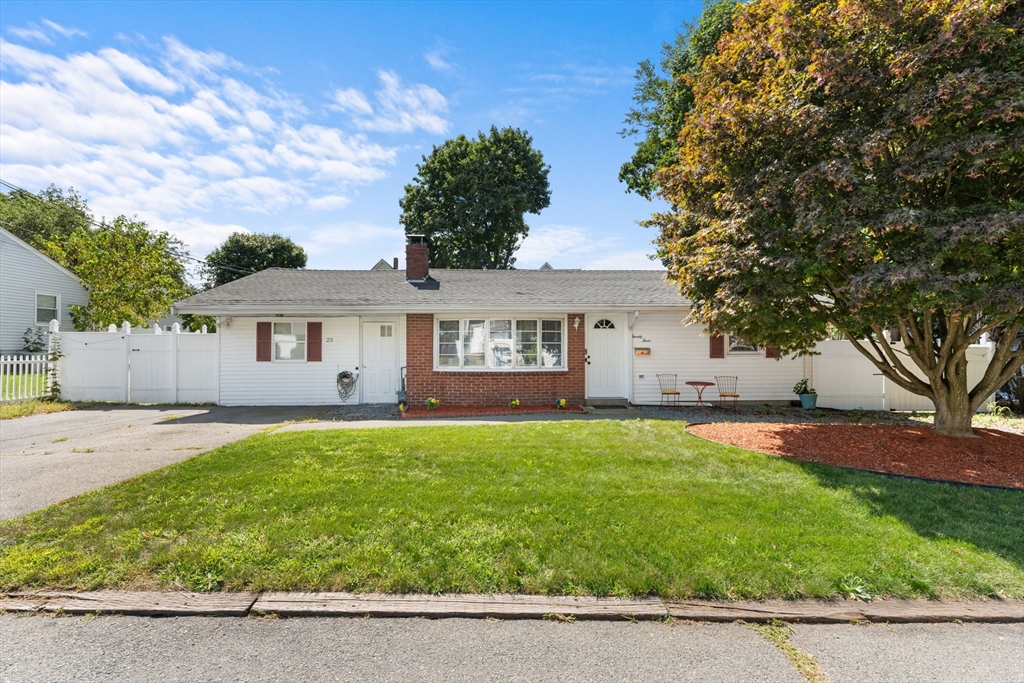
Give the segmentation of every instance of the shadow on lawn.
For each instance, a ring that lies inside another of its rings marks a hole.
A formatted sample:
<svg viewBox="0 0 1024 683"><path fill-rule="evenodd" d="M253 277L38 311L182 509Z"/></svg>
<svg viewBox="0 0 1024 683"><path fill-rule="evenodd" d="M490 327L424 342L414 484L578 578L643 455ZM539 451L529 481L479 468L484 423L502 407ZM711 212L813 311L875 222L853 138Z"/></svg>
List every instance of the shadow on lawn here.
<svg viewBox="0 0 1024 683"><path fill-rule="evenodd" d="M921 537L929 539L950 539L970 543L982 550L991 552L1024 570L1024 491L995 489L963 484L918 481L890 475L867 473L829 465L790 460L813 476L821 486L847 492L866 504L874 515L898 518Z"/></svg>

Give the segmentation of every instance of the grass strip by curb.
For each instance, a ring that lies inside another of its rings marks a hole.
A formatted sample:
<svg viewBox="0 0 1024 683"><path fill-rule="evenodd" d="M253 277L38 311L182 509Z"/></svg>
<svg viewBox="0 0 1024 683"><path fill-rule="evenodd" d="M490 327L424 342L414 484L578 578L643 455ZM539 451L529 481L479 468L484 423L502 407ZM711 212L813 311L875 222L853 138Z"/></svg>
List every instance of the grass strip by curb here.
<svg viewBox="0 0 1024 683"><path fill-rule="evenodd" d="M764 624L749 624L748 626L767 640L784 653L799 673L810 683L828 683L823 670L813 656L799 649L789 641L793 630L784 622L774 620Z"/></svg>

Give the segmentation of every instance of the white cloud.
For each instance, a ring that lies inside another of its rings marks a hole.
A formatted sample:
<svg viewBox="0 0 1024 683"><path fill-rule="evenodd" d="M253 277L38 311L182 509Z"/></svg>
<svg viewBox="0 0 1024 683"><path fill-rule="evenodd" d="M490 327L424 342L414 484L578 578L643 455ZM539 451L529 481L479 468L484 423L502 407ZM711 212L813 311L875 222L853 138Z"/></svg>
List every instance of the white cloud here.
<svg viewBox="0 0 1024 683"><path fill-rule="evenodd" d="M306 238L301 241L301 245L311 254L318 254L339 247L351 247L355 245L362 245L373 242L388 240L396 244L401 244L404 239L404 231L399 227L391 227L359 222L344 222L318 228L308 234Z"/></svg>
<svg viewBox="0 0 1024 683"><path fill-rule="evenodd" d="M591 261L584 267L588 269L607 270L664 270L664 266L657 260L650 260L648 251L630 251L601 257Z"/></svg>
<svg viewBox="0 0 1024 683"><path fill-rule="evenodd" d="M83 31L75 28L68 28L58 24L57 23L47 19L43 19L42 23L48 27L53 31L65 37L86 36L88 35Z"/></svg>
<svg viewBox="0 0 1024 683"><path fill-rule="evenodd" d="M171 232L180 238L193 248L205 253L220 245L232 234L239 232L246 233L251 231L241 225L212 223L200 220L192 220L165 222L153 219L149 224L154 228Z"/></svg>
<svg viewBox="0 0 1024 683"><path fill-rule="evenodd" d="M20 39L38 42L45 44L53 44L52 39L40 28L33 24L29 24L26 28L12 27L8 28L8 33Z"/></svg>
<svg viewBox="0 0 1024 683"><path fill-rule="evenodd" d="M451 124L442 116L448 112L447 100L439 91L422 83L405 87L396 73L389 71L378 72L382 87L375 92L376 108L372 105L363 93L355 89L338 89L333 96L335 103L331 108L352 114L354 124L362 130L395 133L409 133L419 129L436 134L444 134Z"/></svg>
<svg viewBox="0 0 1024 683"><path fill-rule="evenodd" d="M333 97L339 110L361 115L372 115L373 110L363 93L353 88L347 89L340 89L335 92Z"/></svg>
<svg viewBox="0 0 1024 683"><path fill-rule="evenodd" d="M348 205L347 189L384 178L397 158L397 149L372 142L365 134L308 122L309 111L298 97L275 89L256 71L219 52L196 50L171 37L156 46L142 42L142 55L109 48L63 56L0 39L2 118L0 125L0 159L6 180L35 191L52 183L84 192L97 216L133 215L174 232L196 249L206 249L242 226L224 216L240 211L255 215L294 210L329 211ZM378 96L378 112L368 105L351 111L372 121L392 121L392 128L438 128L439 122L429 120L430 112L445 109L444 97L428 86L403 87L391 73ZM47 27L61 35L77 35L74 29ZM362 130L386 130L382 124L357 126Z"/></svg>
<svg viewBox="0 0 1024 683"><path fill-rule="evenodd" d="M327 195L310 199L307 203L308 207L315 210L328 211L343 208L351 203L351 199L347 197L339 195Z"/></svg>
<svg viewBox="0 0 1024 683"><path fill-rule="evenodd" d="M548 261L554 268L579 268L609 270L662 270L661 262L649 260L645 251L623 251L621 241L616 237L594 238L595 231L587 227L559 225L545 225L531 230L516 254L516 266L522 268L536 268Z"/></svg>
<svg viewBox="0 0 1024 683"><path fill-rule="evenodd" d="M568 267L567 263L580 261L581 257L587 257L595 253L602 253L613 249L615 240L607 238L594 240L593 230L578 226L547 225L537 228L532 228L516 254L516 265L522 267L538 267L546 261L555 267Z"/></svg>
<svg viewBox="0 0 1024 683"><path fill-rule="evenodd" d="M52 21L44 18L41 26L31 22L25 28L15 27L8 28L8 32L17 38L49 45L53 44L52 36L56 34L65 38L72 38L76 36L86 36L86 32L73 28L67 28Z"/></svg>
<svg viewBox="0 0 1024 683"><path fill-rule="evenodd" d="M436 71L445 72L449 72L454 69L454 65L445 60L445 52L442 48L426 52L424 58L430 67Z"/></svg>

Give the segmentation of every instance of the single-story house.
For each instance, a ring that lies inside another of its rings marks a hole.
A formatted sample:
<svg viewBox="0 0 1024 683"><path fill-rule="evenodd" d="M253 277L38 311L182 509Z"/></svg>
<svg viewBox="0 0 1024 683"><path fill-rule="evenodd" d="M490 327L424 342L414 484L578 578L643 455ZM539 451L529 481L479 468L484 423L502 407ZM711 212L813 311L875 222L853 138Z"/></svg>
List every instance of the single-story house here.
<svg viewBox="0 0 1024 683"><path fill-rule="evenodd" d="M502 405L515 396L525 405L545 405L563 397L573 404L606 399L656 405L662 398L657 374L676 374L683 400L692 401L697 395L683 383L690 380L714 382L716 376L737 376L741 401L791 401L793 386L806 372L803 358L775 358L773 352L729 337L707 337L702 326L686 323L689 305L660 271L536 270L429 270L427 245L422 237L410 236L404 270L383 267L365 271L268 269L177 302L173 312L217 316L220 405L310 405L396 402L404 381L409 405L421 405L431 396L450 406ZM718 398L713 387L704 398Z"/></svg>
<svg viewBox="0 0 1024 683"><path fill-rule="evenodd" d="M20 353L25 345L24 339L27 329L45 333L51 320L58 319L62 329L74 329L69 306L76 305L83 306L88 304L90 295L80 278L7 230L0 227L0 353Z"/></svg>

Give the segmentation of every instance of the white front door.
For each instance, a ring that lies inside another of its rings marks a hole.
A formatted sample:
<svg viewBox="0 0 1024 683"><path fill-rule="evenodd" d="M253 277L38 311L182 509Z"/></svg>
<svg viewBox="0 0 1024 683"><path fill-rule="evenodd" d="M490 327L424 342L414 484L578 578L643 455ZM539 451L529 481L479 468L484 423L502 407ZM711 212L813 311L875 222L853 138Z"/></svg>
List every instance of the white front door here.
<svg viewBox="0 0 1024 683"><path fill-rule="evenodd" d="M364 322L362 329L362 352L363 360L360 381L362 388L362 403L396 403L398 386L397 347L396 338L397 324L393 322Z"/></svg>
<svg viewBox="0 0 1024 683"><path fill-rule="evenodd" d="M621 316L587 315L586 347L587 353L587 398L626 398L623 375L624 371L623 333Z"/></svg>

